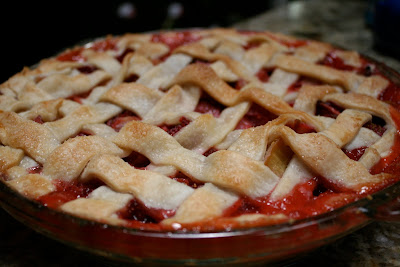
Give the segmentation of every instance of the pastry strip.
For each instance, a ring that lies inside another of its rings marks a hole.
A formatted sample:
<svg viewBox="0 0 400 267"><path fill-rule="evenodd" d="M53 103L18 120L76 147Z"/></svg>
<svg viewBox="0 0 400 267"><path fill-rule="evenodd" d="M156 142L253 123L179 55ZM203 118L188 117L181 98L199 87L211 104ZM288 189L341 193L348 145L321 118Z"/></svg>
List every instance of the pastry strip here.
<svg viewBox="0 0 400 267"><path fill-rule="evenodd" d="M86 180L93 177L97 178L106 183L109 187L118 192L127 193L131 194L140 200L148 207L159 209L175 210L194 190L191 187L187 186L172 179L152 171L135 169L117 156L109 155L99 155L91 159L82 175L81 179Z"/></svg>
<svg viewBox="0 0 400 267"><path fill-rule="evenodd" d="M194 179L206 182L211 182L221 187L244 193L253 197L262 196L268 194L278 181L278 177L267 167L261 162L255 161L241 155L232 151L218 151L206 157L184 148L171 136L161 129L157 127L135 121L131 121L124 126L114 140L117 145L125 149L133 150L144 155L157 165L172 165L187 175Z"/></svg>

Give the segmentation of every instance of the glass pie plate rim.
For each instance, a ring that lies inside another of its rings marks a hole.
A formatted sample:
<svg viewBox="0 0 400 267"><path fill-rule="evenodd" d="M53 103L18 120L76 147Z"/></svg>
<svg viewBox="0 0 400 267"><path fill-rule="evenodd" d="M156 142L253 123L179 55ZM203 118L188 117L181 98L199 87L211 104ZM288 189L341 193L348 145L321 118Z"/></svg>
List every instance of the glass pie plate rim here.
<svg viewBox="0 0 400 267"><path fill-rule="evenodd" d="M212 232L174 232L168 231L164 232L144 230L106 224L74 216L45 206L35 201L26 198L9 187L2 181L0 185L0 206L14 218L41 234L78 249L90 252L117 262L122 262L152 264L188 264L193 265L214 264L273 263L277 263L295 260L305 253L332 242L353 232L376 220L400 222L400 181L376 193L329 212L299 220L286 222L272 225ZM248 242L253 242L259 246L257 251L247 248ZM103 243L104 238L116 237L114 241ZM138 245L146 247L145 251L136 251ZM122 247L114 247L122 241ZM214 252L223 246L220 252Z"/></svg>
<svg viewBox="0 0 400 267"><path fill-rule="evenodd" d="M319 215L297 220L271 225L206 232L188 231L153 231L106 224L82 218L49 208L36 201L26 198L9 187L0 178L0 206L15 218L36 231L49 237L76 248L87 251L120 262L152 264L179 264L202 265L236 264L265 262L274 263L294 259L307 252L336 240L376 220L400 222L400 181L385 188L373 194L331 211ZM361 55L376 65L383 75L396 84L400 86L400 74L396 71L382 63L366 55ZM114 238L105 242L101 235ZM97 37L94 41L102 39Z"/></svg>

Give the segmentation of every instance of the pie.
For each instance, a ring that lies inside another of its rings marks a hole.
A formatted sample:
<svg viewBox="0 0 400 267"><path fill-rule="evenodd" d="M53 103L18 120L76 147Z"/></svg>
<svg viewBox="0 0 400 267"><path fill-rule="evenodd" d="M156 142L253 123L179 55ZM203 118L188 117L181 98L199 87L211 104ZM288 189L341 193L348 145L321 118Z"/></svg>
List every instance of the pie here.
<svg viewBox="0 0 400 267"><path fill-rule="evenodd" d="M372 194L398 181L400 170L399 123L400 87L383 75L374 62L353 51L348 51L317 41L301 40L275 33L240 31L233 29L206 29L110 36L68 50L52 58L45 59L33 68L25 68L0 86L0 175L2 182L25 197L42 205L86 219L108 224L154 231L214 231L277 224L306 218L331 211Z"/></svg>

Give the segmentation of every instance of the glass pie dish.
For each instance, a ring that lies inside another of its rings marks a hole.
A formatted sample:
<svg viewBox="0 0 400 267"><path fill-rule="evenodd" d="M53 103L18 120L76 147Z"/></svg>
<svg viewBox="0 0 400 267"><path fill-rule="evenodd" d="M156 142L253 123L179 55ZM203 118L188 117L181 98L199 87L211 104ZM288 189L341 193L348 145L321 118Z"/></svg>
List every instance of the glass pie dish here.
<svg viewBox="0 0 400 267"><path fill-rule="evenodd" d="M257 264L261 263L282 264L294 261L306 253L343 237L377 220L400 222L400 183L395 184L367 198L362 199L330 212L314 217L292 222L269 226L249 229L204 233L192 232L157 232L138 230L104 224L69 215L47 207L23 197L1 182L0 185L1 207L16 219L39 233L80 250L84 250L109 259L113 261L140 264L171 265L190 265Z"/></svg>
<svg viewBox="0 0 400 267"><path fill-rule="evenodd" d="M395 221L400 221L400 182L395 183L391 186L333 210L318 215L305 218L293 219L280 223L266 226L226 228L222 230L197 231L188 229L168 230L164 231L120 226L98 222L69 214L49 207L40 202L28 199L12 189L1 179L0 188L1 206L16 219L39 232L49 237L79 249L85 250L116 261L140 264L171 265L202 265L275 263L280 264L293 260L307 252L336 240L376 220ZM393 70L369 58L368 60L376 65L380 72L396 85L400 86L400 76ZM83 72L94 71L91 69L82 69ZM301 45L300 42L292 45Z"/></svg>

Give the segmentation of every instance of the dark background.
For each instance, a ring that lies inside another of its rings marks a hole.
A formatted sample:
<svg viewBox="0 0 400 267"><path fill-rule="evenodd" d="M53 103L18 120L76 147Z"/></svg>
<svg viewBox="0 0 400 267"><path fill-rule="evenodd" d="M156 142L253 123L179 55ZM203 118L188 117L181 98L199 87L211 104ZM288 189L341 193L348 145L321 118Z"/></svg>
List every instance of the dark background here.
<svg viewBox="0 0 400 267"><path fill-rule="evenodd" d="M1 41L2 65L0 77L0 84L12 75L22 70L23 66L31 66L43 58L50 57L68 47L73 46L81 41L110 34L116 35L128 32L142 32L160 29L193 27L228 26L236 22L258 14L264 12L281 1L277 0L221 1L204 0L188 1L139 0L135 1L77 1L55 1L43 3L39 1L2 1L0 18L1 28ZM174 17L168 16L168 9L172 3L183 10ZM122 12L124 5L126 15Z"/></svg>

